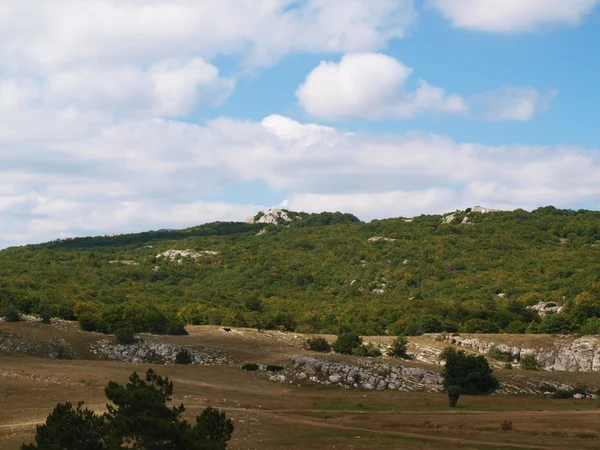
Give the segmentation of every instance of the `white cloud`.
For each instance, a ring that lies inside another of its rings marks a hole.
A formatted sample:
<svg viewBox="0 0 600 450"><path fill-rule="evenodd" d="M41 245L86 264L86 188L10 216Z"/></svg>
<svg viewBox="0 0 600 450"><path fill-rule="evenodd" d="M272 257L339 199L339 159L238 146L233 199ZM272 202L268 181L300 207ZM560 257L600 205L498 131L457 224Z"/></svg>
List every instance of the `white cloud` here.
<svg viewBox="0 0 600 450"><path fill-rule="evenodd" d="M467 99L457 94L448 95L442 88L433 86L422 80L418 80L416 89L412 92L405 88L413 71L392 57L377 53L364 53L360 54L348 54L342 57L339 63L323 61L309 73L304 83L297 88L296 95L300 105L311 116L326 120L400 118L404 119L423 114L444 114L457 115L466 118L481 118L492 121L529 121L539 114L548 110L557 92L553 91L543 94L529 86L517 87L507 86L497 90L479 94Z"/></svg>
<svg viewBox="0 0 600 450"><path fill-rule="evenodd" d="M300 104L309 114L323 119L334 120L353 118L370 118L395 117L408 118L428 112L454 114L463 114L469 109L460 95L446 95L443 89L433 86L422 80L418 81L415 92L407 92L405 86L413 70L405 66L399 61L386 55L377 53L345 54L339 63L324 61L309 74L304 82L297 90L296 94Z"/></svg>
<svg viewBox="0 0 600 450"><path fill-rule="evenodd" d="M364 219L443 212L478 204L500 208L533 207L550 204L566 207L600 207L600 150L556 147L494 147L456 142L444 136L422 133L380 136L350 133L314 124L302 124L281 116L269 116L259 123L221 118L202 126L168 120L134 120L116 123L97 121L95 117L83 115L65 121L52 115L45 127L30 127L28 135L3 133L9 113L0 113L0 242L0 246L12 243L46 240L75 234L84 235L186 226L213 220L242 219L259 208L255 203L235 204L217 200L231 183L262 183L281 195L290 208L312 211L340 210L354 213ZM62 128L61 136L56 136L54 124ZM79 135L79 129L88 129L87 135ZM577 172L577 177L564 176Z"/></svg>
<svg viewBox="0 0 600 450"><path fill-rule="evenodd" d="M492 121L517 121L526 122L538 115L549 110L554 99L558 93L555 89L545 93L541 93L533 87L522 86L524 87L504 87L500 89L481 94L474 97L473 102L479 109L483 110L483 114L486 119Z"/></svg>
<svg viewBox="0 0 600 450"><path fill-rule="evenodd" d="M453 26L472 30L499 33L509 33L530 32L544 26L576 26L599 4L600 0L427 0L426 5L436 9L444 16L452 22Z"/></svg>

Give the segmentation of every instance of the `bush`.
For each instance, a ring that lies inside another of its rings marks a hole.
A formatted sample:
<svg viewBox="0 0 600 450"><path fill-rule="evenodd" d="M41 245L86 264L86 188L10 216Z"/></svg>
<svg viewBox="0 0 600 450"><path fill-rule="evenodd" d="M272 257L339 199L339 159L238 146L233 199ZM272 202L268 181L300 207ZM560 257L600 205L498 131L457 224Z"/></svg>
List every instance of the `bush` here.
<svg viewBox="0 0 600 450"><path fill-rule="evenodd" d="M284 370L284 366L276 365L267 365L266 368L267 371L272 372L279 372Z"/></svg>
<svg viewBox="0 0 600 450"><path fill-rule="evenodd" d="M452 385L447 388L447 390L449 402L450 407L455 407L459 399L460 395L460 389L457 385Z"/></svg>
<svg viewBox="0 0 600 450"><path fill-rule="evenodd" d="M509 334L523 334L525 333L527 328L527 324L525 322L518 320L509 323L507 327L504 329L504 333Z"/></svg>
<svg viewBox="0 0 600 450"><path fill-rule="evenodd" d="M121 328L116 330L114 334L116 340L118 344L126 345L131 344L135 342L135 334L133 328Z"/></svg>
<svg viewBox="0 0 600 450"><path fill-rule="evenodd" d="M487 355L494 359L499 361L510 362L511 353L509 352L504 351L500 350L497 346L492 346L489 351Z"/></svg>
<svg viewBox="0 0 600 450"><path fill-rule="evenodd" d="M382 355L381 350L379 346L371 343L366 344L352 349L352 354L357 356L374 357L378 357Z"/></svg>
<svg viewBox="0 0 600 450"><path fill-rule="evenodd" d="M13 306L10 306L5 309L3 313L4 319L7 322L18 322L21 320L21 316L18 310Z"/></svg>
<svg viewBox="0 0 600 450"><path fill-rule="evenodd" d="M331 346L325 338L321 337L311 337L306 342L309 350L320 352L328 352L331 350Z"/></svg>
<svg viewBox="0 0 600 450"><path fill-rule="evenodd" d="M41 309L40 314L40 318L43 324L50 324L52 317L52 313L50 309L50 308L45 307Z"/></svg>
<svg viewBox="0 0 600 450"><path fill-rule="evenodd" d="M259 369L259 368L258 364L252 363L247 363L242 366L242 370L251 371L258 371Z"/></svg>
<svg viewBox="0 0 600 450"><path fill-rule="evenodd" d="M526 329L526 334L538 334L539 332L539 324L535 322L530 322Z"/></svg>
<svg viewBox="0 0 600 450"><path fill-rule="evenodd" d="M388 355L393 357L408 358L408 356L406 352L407 350L408 341L406 337L401 335L396 338L393 342L389 350L388 351Z"/></svg>
<svg viewBox="0 0 600 450"><path fill-rule="evenodd" d="M461 392L468 395L488 394L496 390L499 386L499 381L493 376L493 372L484 356L478 356L468 355L463 351L453 349L450 347L444 350L441 356L446 362L444 369L442 374L444 378L444 387L446 390L451 386L458 386Z"/></svg>
<svg viewBox="0 0 600 450"><path fill-rule="evenodd" d="M511 370L513 369L513 365L509 362L510 363L506 363L504 366L505 369Z"/></svg>
<svg viewBox="0 0 600 450"><path fill-rule="evenodd" d="M175 361L176 364L187 365L192 363L193 362L192 357L190 353L187 349L182 349L176 354Z"/></svg>
<svg viewBox="0 0 600 450"><path fill-rule="evenodd" d="M336 341L333 346L333 350L338 353L347 354L352 354L353 349L359 348L362 344L362 338L358 334L351 332L347 332L339 335Z"/></svg>
<svg viewBox="0 0 600 450"><path fill-rule="evenodd" d="M523 356L520 360L520 365L522 369L527 370L531 370L535 371L539 370L539 365L534 355L527 355Z"/></svg>
<svg viewBox="0 0 600 450"><path fill-rule="evenodd" d="M512 431L513 427L512 426L512 421L503 421L500 426L501 430L505 432L509 432Z"/></svg>

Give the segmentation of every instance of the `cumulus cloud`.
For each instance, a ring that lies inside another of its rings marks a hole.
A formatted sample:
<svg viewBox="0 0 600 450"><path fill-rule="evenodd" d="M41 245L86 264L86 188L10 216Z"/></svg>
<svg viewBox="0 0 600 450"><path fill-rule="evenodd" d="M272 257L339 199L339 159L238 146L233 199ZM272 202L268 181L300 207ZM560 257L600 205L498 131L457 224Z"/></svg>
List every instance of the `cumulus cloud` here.
<svg viewBox="0 0 600 450"><path fill-rule="evenodd" d="M600 150L556 147L493 147L455 141L447 137L425 133L414 133L380 136L349 132L315 124L303 124L282 116L269 116L259 123L222 118L198 125L171 120L132 120L116 123L106 122L84 115L72 118L68 121L52 116L48 127L31 128L27 139L4 132L7 115L0 113L0 240L0 247L13 243L40 241L70 235L86 235L192 225L213 220L241 220L262 206L254 204L237 204L216 200L231 183L262 183L286 200L289 208L311 211L340 210L354 213L364 219L444 212L477 204L503 208L532 208L540 205L600 207ZM55 136L53 122L64 128L61 136ZM88 129L88 134L79 135L77 129ZM577 173L578 177L566 177L570 173ZM33 164L30 155L38 155ZM18 155L11 149L21 148Z"/></svg>
<svg viewBox="0 0 600 450"><path fill-rule="evenodd" d="M600 0L427 0L425 4L436 9L445 17L450 20L454 27L486 32L501 33L514 33L534 31L541 27L554 26L576 26L599 4Z"/></svg>
<svg viewBox="0 0 600 450"><path fill-rule="evenodd" d="M361 53L342 56L340 63L324 61L311 71L303 84L298 87L296 94L299 103L304 110L313 117L331 121L349 119L411 118L425 113L456 115L466 118L481 118L492 121L529 121L539 114L548 110L556 94L555 90L544 94L531 87L507 87L466 98L457 94L447 94L442 88L433 86L422 80L418 80L416 89L411 91L405 87L414 69L405 66L396 59L380 53Z"/></svg>
<svg viewBox="0 0 600 450"><path fill-rule="evenodd" d="M405 86L413 70L392 57L378 53L345 54L339 63L323 61L307 77L305 81L297 90L296 95L300 104L309 114L323 119L334 120L353 118L369 118L396 117L407 118L428 112L456 114L464 113L468 109L462 97L455 95L447 95L443 89L431 85L420 79L416 91L408 92Z"/></svg>

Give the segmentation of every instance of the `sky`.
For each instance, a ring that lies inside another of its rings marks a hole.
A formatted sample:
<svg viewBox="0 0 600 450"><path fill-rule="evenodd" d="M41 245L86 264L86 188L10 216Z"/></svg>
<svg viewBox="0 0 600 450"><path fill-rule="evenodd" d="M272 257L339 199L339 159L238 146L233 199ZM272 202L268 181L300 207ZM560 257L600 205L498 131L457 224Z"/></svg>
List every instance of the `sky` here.
<svg viewBox="0 0 600 450"><path fill-rule="evenodd" d="M61 238L186 227L218 220L236 220L275 206L306 212L339 211L353 213L363 220L448 212L476 205L502 209L547 207L600 209L600 57L600 0L44 0L2 0L0 7L0 248Z"/></svg>

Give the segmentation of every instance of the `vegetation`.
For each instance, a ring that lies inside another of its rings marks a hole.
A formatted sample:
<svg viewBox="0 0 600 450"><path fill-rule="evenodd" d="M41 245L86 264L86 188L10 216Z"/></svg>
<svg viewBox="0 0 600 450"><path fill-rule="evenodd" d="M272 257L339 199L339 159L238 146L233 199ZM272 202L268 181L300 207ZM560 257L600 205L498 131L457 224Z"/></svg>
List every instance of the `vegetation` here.
<svg viewBox="0 0 600 450"><path fill-rule="evenodd" d="M258 364L252 363L246 363L242 366L242 370L251 371L258 371L259 369L259 368Z"/></svg>
<svg viewBox="0 0 600 450"><path fill-rule="evenodd" d="M534 355L526 355L520 358L520 367L525 370L530 370L535 371L539 370L539 365L537 360Z"/></svg>
<svg viewBox="0 0 600 450"><path fill-rule="evenodd" d="M367 343L369 344L364 344L352 349L351 353L354 355L359 356L374 357L378 357L382 355L382 353L379 345L376 345L372 343Z"/></svg>
<svg viewBox="0 0 600 450"><path fill-rule="evenodd" d="M321 337L314 337L307 339L307 346L309 350L320 352L328 352L331 350L331 346L325 338Z"/></svg>
<svg viewBox="0 0 600 450"><path fill-rule="evenodd" d="M443 223L441 215L415 217L410 223L401 218L362 223L353 216L336 213L310 214L294 213L295 221L289 226L219 222L177 231L156 231L109 237L89 237L7 249L0 252L0 314L11 308L22 313L41 314L46 307L54 318L77 319L85 330L113 333L120 328L133 328L135 332L183 334L185 324L206 324L292 330L310 333L337 333L341 323L361 334L393 334L416 335L429 332L518 333L600 333L600 279L595 269L600 263L600 212L543 207L531 212L521 211L491 213L457 212L452 223ZM542 318L527 307L541 302L563 306L563 312ZM190 249L200 256L175 259L156 256L173 249ZM467 215L471 226L459 224ZM368 240L372 237L384 237L394 240ZM264 228L268 233L256 236Z"/></svg>
<svg viewBox="0 0 600 450"><path fill-rule="evenodd" d="M466 354L463 350L458 350L448 347L442 352L442 357L445 361L445 366L442 375L444 378L444 387L447 391L452 385L458 387L461 393L472 395L489 394L499 388L499 380L493 375L493 371L485 357L481 355L476 356Z"/></svg>
<svg viewBox="0 0 600 450"><path fill-rule="evenodd" d="M393 342L388 352L388 356L398 357L408 359L407 351L408 339L404 336L398 336Z"/></svg>
<svg viewBox="0 0 600 450"><path fill-rule="evenodd" d="M115 337L116 341L120 344L125 345L131 344L135 342L135 333L133 328L120 328L115 331Z"/></svg>
<svg viewBox="0 0 600 450"><path fill-rule="evenodd" d="M449 402L449 406L454 408L454 406L455 408L460 397L460 389L459 387L455 385L450 385L452 386L448 386L447 391Z"/></svg>
<svg viewBox="0 0 600 450"><path fill-rule="evenodd" d="M510 362L511 354L509 351L505 351L499 350L501 349L496 346L492 346L494 347L491 347L488 353L489 357L491 358L499 361Z"/></svg>
<svg viewBox="0 0 600 450"><path fill-rule="evenodd" d="M149 369L144 381L134 372L125 386L111 381L105 389L105 393L110 402L107 406L108 412L103 415L98 415L79 404L75 408L71 403L57 404L44 424L37 426L34 444L23 444L21 450L45 450L58 449L81 450L112 450L129 448L142 450L159 449L184 450L225 450L233 432L233 424L224 414L211 407L205 408L192 425L181 417L185 409L183 405L170 407L166 404L172 399L173 383Z"/></svg>
<svg viewBox="0 0 600 450"><path fill-rule="evenodd" d="M187 349L182 349L176 354L175 361L176 364L187 365L191 364L193 361L192 355L190 353Z"/></svg>
<svg viewBox="0 0 600 450"><path fill-rule="evenodd" d="M345 354L351 354L362 346L362 338L357 334L353 332L345 332L338 335L337 339L332 348L335 352Z"/></svg>

